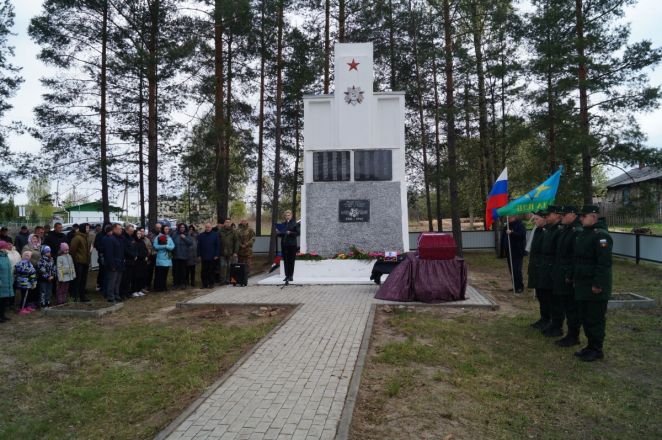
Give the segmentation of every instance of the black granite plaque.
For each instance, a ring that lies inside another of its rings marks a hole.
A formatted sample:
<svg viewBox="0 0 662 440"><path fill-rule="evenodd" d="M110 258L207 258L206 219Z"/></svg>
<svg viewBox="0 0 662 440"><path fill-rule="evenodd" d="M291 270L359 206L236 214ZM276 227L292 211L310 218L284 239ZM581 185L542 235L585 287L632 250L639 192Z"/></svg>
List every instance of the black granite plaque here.
<svg viewBox="0 0 662 440"><path fill-rule="evenodd" d="M369 222L370 218L370 200L339 200L339 222Z"/></svg>

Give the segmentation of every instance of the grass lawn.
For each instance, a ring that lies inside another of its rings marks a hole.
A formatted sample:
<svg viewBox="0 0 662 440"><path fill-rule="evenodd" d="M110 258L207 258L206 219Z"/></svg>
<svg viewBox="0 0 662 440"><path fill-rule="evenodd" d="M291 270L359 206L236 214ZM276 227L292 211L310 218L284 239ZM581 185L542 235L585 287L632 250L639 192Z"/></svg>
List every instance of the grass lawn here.
<svg viewBox="0 0 662 440"><path fill-rule="evenodd" d="M352 423L351 439L623 439L662 439L662 379L658 373L662 361L662 310L660 306L661 297L662 265L637 265L617 258L614 263L615 292L637 292L656 299L659 305L655 309L609 311L605 346L606 360L586 364L571 355L576 348L561 349L528 325L536 319L536 304L530 292L524 296L514 296L508 290L510 283L504 260L496 260L491 253L467 253L471 283L481 290L495 297L502 307L497 311L460 310L435 308L397 309L392 314L378 309L368 358Z"/></svg>
<svg viewBox="0 0 662 440"><path fill-rule="evenodd" d="M177 416L225 371L287 315L287 308L274 317L258 317L252 313L257 307L234 306L222 309L175 309L176 303L206 292L188 290L149 295L128 301L122 310L99 319L57 318L47 317L37 312L26 316L10 315L12 320L0 328L0 439L63 439L74 438L97 439L138 439L151 438Z"/></svg>

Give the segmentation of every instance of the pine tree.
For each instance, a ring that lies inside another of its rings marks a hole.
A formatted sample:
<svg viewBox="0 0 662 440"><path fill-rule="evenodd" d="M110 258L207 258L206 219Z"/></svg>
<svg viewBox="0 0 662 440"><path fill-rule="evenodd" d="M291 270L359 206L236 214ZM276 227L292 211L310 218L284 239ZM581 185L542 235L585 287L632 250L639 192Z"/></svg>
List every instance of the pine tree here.
<svg viewBox="0 0 662 440"><path fill-rule="evenodd" d="M9 60L14 54L14 48L9 45L9 39L14 22L15 13L11 0L2 0L0 3L0 119L4 116L6 112L12 108L9 99L13 97L23 80L19 75L20 68L11 64ZM0 202L4 197L15 193L19 189L11 181L12 173L8 170L4 170L0 169ZM8 162L9 150L6 138L9 131L3 123L0 129L0 157L5 158L5 166Z"/></svg>
<svg viewBox="0 0 662 440"><path fill-rule="evenodd" d="M108 2L103 0L71 3L65 0L46 0L43 5L43 13L32 19L28 33L42 48L39 57L42 61L59 69L62 73L41 81L51 92L44 95L45 102L35 109L44 160L42 167L50 173L61 172L62 168L74 166L78 169L86 165L84 174L101 180L104 218L108 220L108 169L113 160L107 153L106 134L105 75L108 22ZM86 151L91 145L100 155L90 161Z"/></svg>
<svg viewBox="0 0 662 440"><path fill-rule="evenodd" d="M579 112L578 117L581 134L577 141L582 147L582 190L584 203L591 203L593 198L592 170L596 163L635 163L640 160L662 162L662 152L643 147L643 136L633 114L654 108L660 103L660 86L649 86L645 70L658 64L662 58L662 49L653 47L649 40L628 44L629 26L618 23L623 16L625 7L632 4L634 0L575 0L574 10L575 16L576 82L579 95Z"/></svg>

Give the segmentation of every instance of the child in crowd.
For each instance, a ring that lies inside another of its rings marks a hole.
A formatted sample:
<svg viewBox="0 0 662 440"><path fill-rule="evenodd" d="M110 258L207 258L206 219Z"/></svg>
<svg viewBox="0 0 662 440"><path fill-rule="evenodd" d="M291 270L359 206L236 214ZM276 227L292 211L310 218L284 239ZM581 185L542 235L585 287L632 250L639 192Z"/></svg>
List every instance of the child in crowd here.
<svg viewBox="0 0 662 440"><path fill-rule="evenodd" d="M27 314L35 310L27 307L28 292L31 290L36 288L37 282L36 270L31 262L32 252L26 249L22 254L22 259L15 265L15 278L17 287L20 289L21 295L21 301L22 307L19 313L22 314Z"/></svg>
<svg viewBox="0 0 662 440"><path fill-rule="evenodd" d="M51 250L49 246L43 246L41 252L42 255L39 261L38 266L40 298L40 308L50 307L50 299L52 292L53 284L56 280L57 271L55 262L51 255Z"/></svg>
<svg viewBox="0 0 662 440"><path fill-rule="evenodd" d="M74 262L72 257L69 253L69 247L67 243L64 242L60 244L59 255L57 258L57 275L56 304L58 305L66 303L68 300L69 289L71 283L76 277Z"/></svg>

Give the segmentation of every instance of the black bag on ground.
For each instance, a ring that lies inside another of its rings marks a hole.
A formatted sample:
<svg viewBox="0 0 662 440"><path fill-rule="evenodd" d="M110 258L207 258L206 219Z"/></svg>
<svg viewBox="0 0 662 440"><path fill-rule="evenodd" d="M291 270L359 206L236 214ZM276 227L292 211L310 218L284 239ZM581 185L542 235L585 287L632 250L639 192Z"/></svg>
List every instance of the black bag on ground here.
<svg viewBox="0 0 662 440"><path fill-rule="evenodd" d="M247 286L248 276L247 269L247 265L243 263L234 263L230 265L230 281L232 285Z"/></svg>

